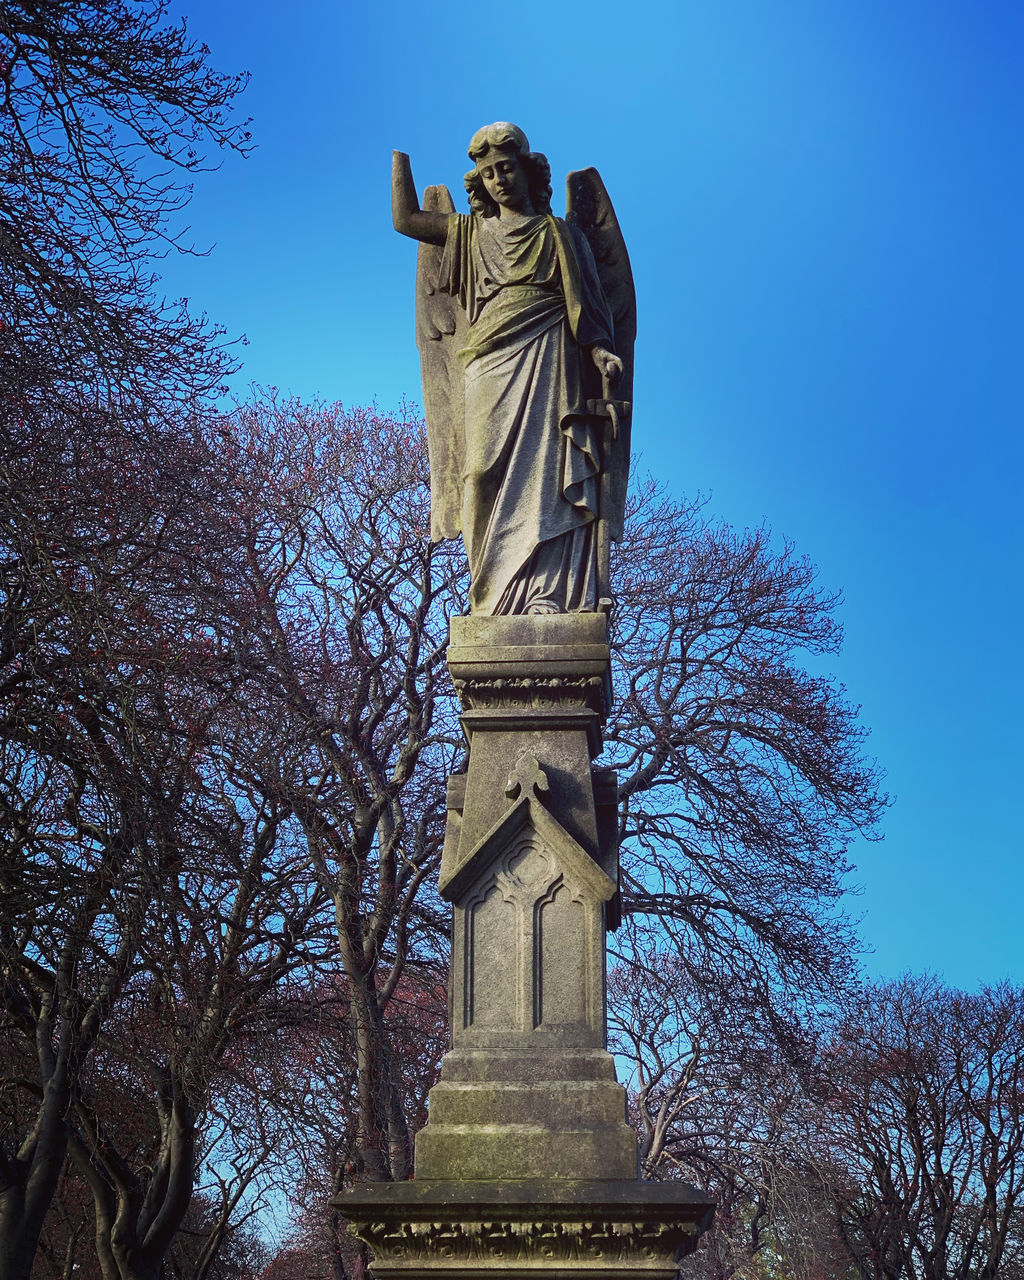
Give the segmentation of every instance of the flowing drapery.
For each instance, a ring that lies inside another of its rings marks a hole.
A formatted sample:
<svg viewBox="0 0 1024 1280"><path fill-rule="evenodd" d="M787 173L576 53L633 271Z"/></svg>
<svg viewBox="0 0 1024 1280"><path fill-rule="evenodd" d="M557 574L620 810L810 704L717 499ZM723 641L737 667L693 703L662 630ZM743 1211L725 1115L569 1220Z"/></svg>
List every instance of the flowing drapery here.
<svg viewBox="0 0 1024 1280"><path fill-rule="evenodd" d="M463 472L462 529L470 565L472 612L488 614L591 610L597 605L596 540L600 454L595 425L587 414L581 358L586 347L611 344L611 321L585 238L549 214L507 219L452 214L441 263L440 288L458 299L470 320L465 347L459 354L465 370L465 462Z"/></svg>

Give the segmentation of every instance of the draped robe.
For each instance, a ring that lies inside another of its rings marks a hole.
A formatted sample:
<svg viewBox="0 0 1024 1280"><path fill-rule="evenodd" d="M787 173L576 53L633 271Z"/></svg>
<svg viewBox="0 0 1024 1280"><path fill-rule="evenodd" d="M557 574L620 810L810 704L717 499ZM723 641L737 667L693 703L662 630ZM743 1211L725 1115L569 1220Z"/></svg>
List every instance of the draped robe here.
<svg viewBox="0 0 1024 1280"><path fill-rule="evenodd" d="M465 373L465 453L461 523L471 574L470 602L473 613L500 614L593 610L597 607L596 528L601 461L596 426L587 413L582 363L585 347L612 345L612 323L589 246L580 231L549 214L510 219L451 214L440 269L440 289L458 299L468 318L466 346L459 354Z"/></svg>

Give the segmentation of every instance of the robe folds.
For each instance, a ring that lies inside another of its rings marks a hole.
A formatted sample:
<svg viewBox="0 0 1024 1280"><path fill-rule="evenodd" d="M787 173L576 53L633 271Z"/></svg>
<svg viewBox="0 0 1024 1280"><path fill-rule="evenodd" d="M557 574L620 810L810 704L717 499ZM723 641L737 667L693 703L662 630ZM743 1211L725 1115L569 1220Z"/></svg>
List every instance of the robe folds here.
<svg viewBox="0 0 1024 1280"><path fill-rule="evenodd" d="M471 574L471 612L482 614L589 611L597 608L596 535L601 460L597 428L587 414L582 358L590 345L612 346L612 323L589 246L581 232L548 214L511 219L451 214L440 267L439 288L457 299L467 315L466 347L457 354L465 372L465 453L461 523Z"/></svg>

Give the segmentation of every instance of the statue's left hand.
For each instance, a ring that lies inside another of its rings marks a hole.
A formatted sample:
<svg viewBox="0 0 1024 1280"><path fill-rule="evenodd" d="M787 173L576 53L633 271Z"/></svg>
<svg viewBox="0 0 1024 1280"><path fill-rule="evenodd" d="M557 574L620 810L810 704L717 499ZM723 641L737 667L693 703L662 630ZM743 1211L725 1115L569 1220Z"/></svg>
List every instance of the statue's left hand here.
<svg viewBox="0 0 1024 1280"><path fill-rule="evenodd" d="M595 365L604 378L610 383L617 382L623 371L623 363L621 359L601 346L594 346L591 350L591 357Z"/></svg>

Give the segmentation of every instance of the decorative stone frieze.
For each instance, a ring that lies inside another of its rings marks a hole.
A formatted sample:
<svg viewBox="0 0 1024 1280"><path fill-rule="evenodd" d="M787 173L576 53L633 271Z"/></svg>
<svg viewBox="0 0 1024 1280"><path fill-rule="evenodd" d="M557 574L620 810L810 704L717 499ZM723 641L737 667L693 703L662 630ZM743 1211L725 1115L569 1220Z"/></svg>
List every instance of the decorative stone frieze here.
<svg viewBox="0 0 1024 1280"><path fill-rule="evenodd" d="M506 1189L495 1183L412 1183L397 1187L384 1212L369 1188L346 1194L337 1201L356 1234L373 1247L377 1280L425 1274L435 1277L544 1277L550 1280L589 1277L647 1278L676 1276L679 1260L692 1251L711 1214L710 1201L679 1183L646 1184L633 1182L520 1183Z"/></svg>
<svg viewBox="0 0 1024 1280"><path fill-rule="evenodd" d="M602 715L606 713L605 696L605 683L599 676L551 677L516 676L497 678L478 677L455 680L455 689L465 710L494 709L537 709L545 707L559 707L565 709L590 709Z"/></svg>

